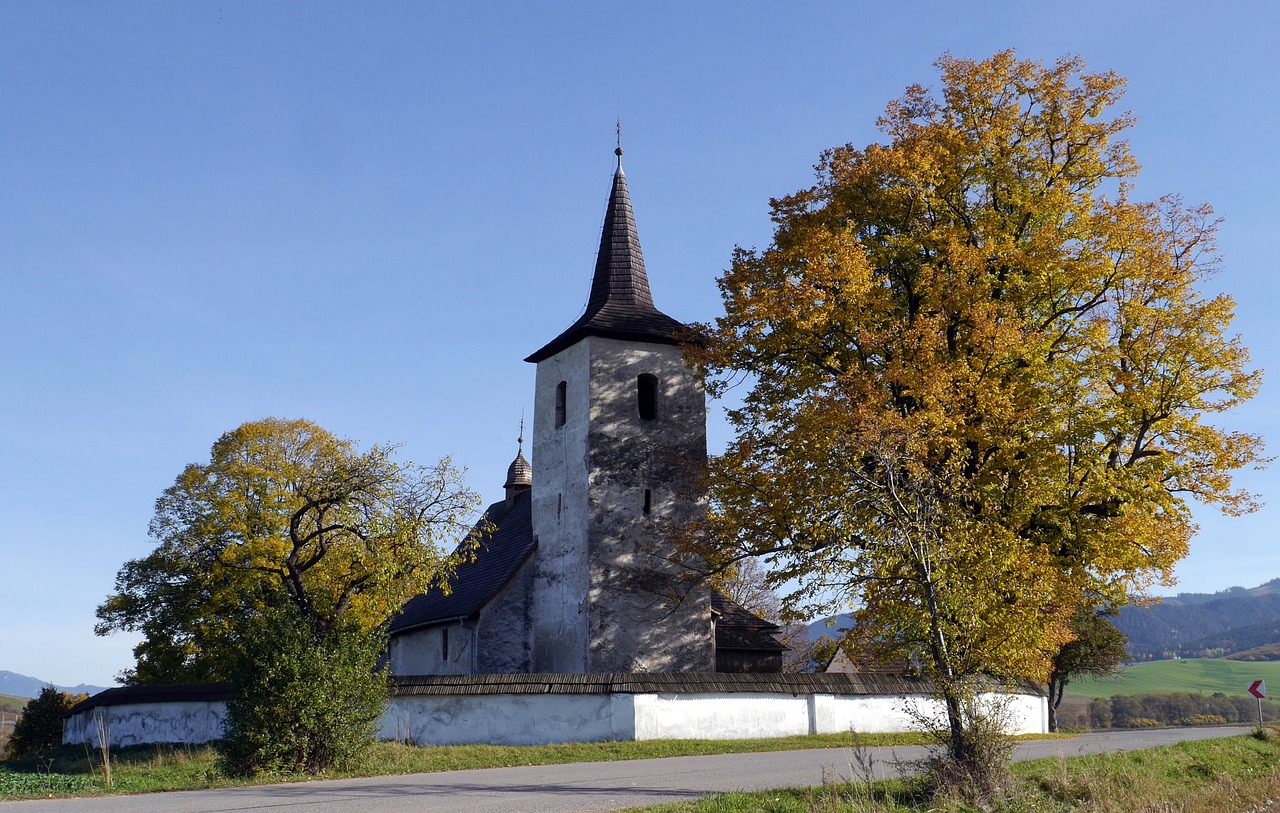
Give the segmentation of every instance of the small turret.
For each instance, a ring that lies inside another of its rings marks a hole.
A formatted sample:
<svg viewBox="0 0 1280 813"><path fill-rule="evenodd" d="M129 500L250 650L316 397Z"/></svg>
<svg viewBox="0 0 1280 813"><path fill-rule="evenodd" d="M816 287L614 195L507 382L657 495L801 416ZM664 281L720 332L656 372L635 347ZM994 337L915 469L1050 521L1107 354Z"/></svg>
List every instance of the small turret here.
<svg viewBox="0 0 1280 813"><path fill-rule="evenodd" d="M531 490L533 481L533 470L531 464L523 455L522 449L523 441L523 418L518 443L518 454L508 468L506 480L504 484L507 505L512 504L518 495Z"/></svg>

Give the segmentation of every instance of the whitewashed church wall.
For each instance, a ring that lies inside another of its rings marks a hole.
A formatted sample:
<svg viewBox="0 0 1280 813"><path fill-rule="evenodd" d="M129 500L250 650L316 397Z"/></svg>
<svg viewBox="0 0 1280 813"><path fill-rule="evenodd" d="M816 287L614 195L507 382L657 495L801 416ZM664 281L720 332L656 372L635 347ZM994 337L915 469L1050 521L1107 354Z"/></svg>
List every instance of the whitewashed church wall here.
<svg viewBox="0 0 1280 813"><path fill-rule="evenodd" d="M532 668L532 633L531 610L532 596L531 587L534 564L532 560L525 562L506 586L481 611L476 631L476 639L480 644L477 655L476 674L491 674L528 673Z"/></svg>
<svg viewBox="0 0 1280 813"><path fill-rule="evenodd" d="M395 636L390 640L388 651L392 675L453 674L470 674L472 670L472 650L474 638L472 629L460 623L428 627ZM448 635L448 649L447 654L444 639Z"/></svg>
<svg viewBox="0 0 1280 813"><path fill-rule="evenodd" d="M119 747L147 743L175 743L198 744L221 738L226 712L226 703L222 701L207 702L174 702L127 704L95 708L69 717L64 722L63 742L67 744L89 743L94 747L100 747L100 731L105 731L110 746Z"/></svg>

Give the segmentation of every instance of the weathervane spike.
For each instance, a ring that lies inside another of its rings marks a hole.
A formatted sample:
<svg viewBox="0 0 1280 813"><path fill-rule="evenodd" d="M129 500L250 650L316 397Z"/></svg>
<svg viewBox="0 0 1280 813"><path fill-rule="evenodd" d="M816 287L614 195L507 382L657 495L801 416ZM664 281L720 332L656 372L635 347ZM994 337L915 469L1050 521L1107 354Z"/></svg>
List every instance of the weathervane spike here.
<svg viewBox="0 0 1280 813"><path fill-rule="evenodd" d="M618 165L621 166L621 158L623 154L623 150L621 146L621 131L620 116L618 116L616 124L616 136L617 146L615 150L615 154L618 158Z"/></svg>

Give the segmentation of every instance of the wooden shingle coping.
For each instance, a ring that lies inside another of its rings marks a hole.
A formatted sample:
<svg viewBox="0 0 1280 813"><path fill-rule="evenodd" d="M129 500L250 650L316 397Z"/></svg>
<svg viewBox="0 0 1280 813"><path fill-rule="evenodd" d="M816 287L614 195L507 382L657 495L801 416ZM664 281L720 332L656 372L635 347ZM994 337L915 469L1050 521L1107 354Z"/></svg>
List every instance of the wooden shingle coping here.
<svg viewBox="0 0 1280 813"><path fill-rule="evenodd" d="M847 674L733 673L605 673L601 674L522 674L401 676L394 679L394 694L400 696L431 696L509 694L693 694L726 693L893 695L927 693L930 689L929 682L918 678L882 673Z"/></svg>

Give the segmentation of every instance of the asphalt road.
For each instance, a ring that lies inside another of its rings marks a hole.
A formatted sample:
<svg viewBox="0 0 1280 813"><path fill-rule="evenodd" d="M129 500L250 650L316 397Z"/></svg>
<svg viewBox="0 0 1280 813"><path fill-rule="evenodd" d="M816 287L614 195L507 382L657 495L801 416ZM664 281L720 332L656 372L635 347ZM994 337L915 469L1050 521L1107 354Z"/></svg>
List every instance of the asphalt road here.
<svg viewBox="0 0 1280 813"><path fill-rule="evenodd" d="M212 790L111 797L0 802L0 813L231 813L239 811L267 811L277 813L505 813L516 810L543 813L584 813L690 799L720 791L753 790L821 784L825 776L850 777L850 749L809 750L476 770ZM1248 732L1247 726L1088 734L1068 739L1021 742L1016 760L1140 749L1180 741L1216 738ZM914 747L870 749L877 777L898 773L902 765L920 757L924 749Z"/></svg>

